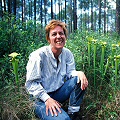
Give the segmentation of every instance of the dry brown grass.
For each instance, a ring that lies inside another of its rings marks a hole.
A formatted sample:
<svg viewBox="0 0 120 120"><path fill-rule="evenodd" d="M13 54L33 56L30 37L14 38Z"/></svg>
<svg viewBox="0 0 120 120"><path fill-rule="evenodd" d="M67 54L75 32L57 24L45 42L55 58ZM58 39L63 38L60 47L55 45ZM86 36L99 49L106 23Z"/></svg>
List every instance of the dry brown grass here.
<svg viewBox="0 0 120 120"><path fill-rule="evenodd" d="M1 120L26 120L30 119L31 120L31 119L33 115L33 111L32 107L33 103L29 100L29 97L27 93L26 92L24 87L20 87L19 91L18 89L13 86L9 86L8 88L5 88L1 90L1 98L0 102L1 114Z"/></svg>
<svg viewBox="0 0 120 120"><path fill-rule="evenodd" d="M2 89L1 88L0 97L0 120L38 120L35 116L33 110L33 103L29 100L29 96L26 92L26 91L24 87L20 87L19 91L15 86L8 86ZM95 99L91 94L87 93L83 102L81 106L81 109L80 114L84 115L83 116L83 120L103 120L103 119L107 120L108 117L111 120L113 119L118 120L120 119L120 91L117 91L113 98L109 102L107 98L103 100ZM68 104L66 103L62 105L64 105L65 109L67 109ZM91 103L93 104L90 104Z"/></svg>

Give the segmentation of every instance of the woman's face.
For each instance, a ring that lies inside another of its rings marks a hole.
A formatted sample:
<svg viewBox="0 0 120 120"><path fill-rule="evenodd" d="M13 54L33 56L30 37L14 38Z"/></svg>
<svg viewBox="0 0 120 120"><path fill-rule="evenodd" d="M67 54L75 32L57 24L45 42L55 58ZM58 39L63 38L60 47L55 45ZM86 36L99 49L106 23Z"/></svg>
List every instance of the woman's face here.
<svg viewBox="0 0 120 120"><path fill-rule="evenodd" d="M50 44L52 47L52 49L57 49L55 50L62 49L64 46L66 41L66 37L64 33L63 28L59 26L54 27L56 28L50 30L49 36L49 40L48 40Z"/></svg>

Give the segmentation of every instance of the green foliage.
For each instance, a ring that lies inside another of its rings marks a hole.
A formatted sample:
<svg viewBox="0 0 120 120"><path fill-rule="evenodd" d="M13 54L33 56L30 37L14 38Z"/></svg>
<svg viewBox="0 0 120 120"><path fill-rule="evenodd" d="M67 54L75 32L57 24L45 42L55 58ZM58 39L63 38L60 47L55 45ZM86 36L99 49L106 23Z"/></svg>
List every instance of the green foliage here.
<svg viewBox="0 0 120 120"><path fill-rule="evenodd" d="M7 84L7 81L12 81L8 79L10 78L8 77L13 77L13 76L10 71L11 71L11 66L9 65L8 58L9 60L8 55L13 52L16 52L21 54L20 59L21 57L21 63L19 67L21 75L20 73L19 76L23 76L25 72L25 68L28 58L29 54L34 50L46 44L45 35L44 31L40 24L34 25L33 21L28 21L23 23L20 19L16 20L15 21L15 17L13 16L8 17L7 13L0 21L0 35L1 33L0 40L0 56L1 60L0 61L4 64L0 64L0 74L2 74L0 77L1 81L2 79L2 84ZM2 87L1 84L0 82L0 87Z"/></svg>
<svg viewBox="0 0 120 120"><path fill-rule="evenodd" d="M37 23L36 27L32 21L26 21L28 22L24 23L23 24L21 20L15 20L14 16L9 17L7 16L8 15L4 16L0 22L0 35L1 33L0 40L0 51L1 49L0 56L0 92L0 119L2 120L13 119L11 120L22 119L27 120L32 118L34 116L33 113L32 104L29 100L29 97L25 91L24 84L25 84L26 64L27 63L29 54L34 50L46 44L47 42L45 39L45 32L39 23L38 25ZM14 56L12 59L12 64L9 62L11 58L8 55L13 52L21 53L20 54L20 56L17 56L19 60L19 69L18 66L18 60L14 59ZM19 85L19 89L17 89L18 87L18 83ZM16 81L15 79L16 76Z"/></svg>
<svg viewBox="0 0 120 120"><path fill-rule="evenodd" d="M87 90L85 98L81 107L85 119L99 120L106 119L119 119L120 107L119 108L120 100L119 102L120 94L120 80L119 82L120 76L120 37L116 34L98 34L97 32L89 31L82 31L82 32L78 30L70 35L67 41L66 46L68 48L73 52L75 58L76 66L77 70L81 70L85 72L89 82L89 86ZM24 85L25 83L25 76L26 72L25 68L27 63L29 54L36 49L48 43L45 39L45 34L43 29L40 24L34 25L33 21L28 21L27 23L23 23L19 20L15 21L14 17L9 18L7 15L3 19L5 20L0 22L0 34L1 32L0 41L0 50L1 48L0 57L0 72L0 112L0 119L3 120L12 118L12 120L21 119L27 120L33 119L33 111L32 104L29 100L29 97L25 91ZM8 55L13 52L21 53L18 57L19 59L18 77L19 79L19 89L18 91L13 72L13 66L9 63L10 59ZM103 43L106 43L104 47Z"/></svg>
<svg viewBox="0 0 120 120"><path fill-rule="evenodd" d="M67 42L66 47L68 47L73 53L75 57L76 64L77 70L83 70L87 76L89 83L89 85L85 99L84 106L83 104L84 107L86 103L87 108L85 110L83 107L84 114L87 120L89 115L90 119L109 119L114 118L112 119L117 119L119 118L120 106L119 108L120 101L115 99L119 99L120 83L119 78L120 80L120 57L119 59L120 53L120 43L119 45L120 38L108 33L109 34L99 34L91 31L91 32L82 31L82 33L79 32L81 31L76 31L76 33L71 34ZM115 46L114 49L114 53L113 50L113 45ZM93 117L91 114L93 114L94 113Z"/></svg>
<svg viewBox="0 0 120 120"><path fill-rule="evenodd" d="M45 37L45 33L44 33L43 29L40 24L37 24L37 26L34 25L33 21L29 21L22 23L22 21L20 20L15 20L15 17L14 16L8 17L7 15L3 17L3 20L0 20L0 35L1 33L0 40L0 50L3 50L0 53L0 57L3 57L4 54L9 54L15 51L21 53L23 53L25 55L27 54L28 55L31 50L26 48L28 47L33 43L38 44L42 44L42 45L46 43Z"/></svg>

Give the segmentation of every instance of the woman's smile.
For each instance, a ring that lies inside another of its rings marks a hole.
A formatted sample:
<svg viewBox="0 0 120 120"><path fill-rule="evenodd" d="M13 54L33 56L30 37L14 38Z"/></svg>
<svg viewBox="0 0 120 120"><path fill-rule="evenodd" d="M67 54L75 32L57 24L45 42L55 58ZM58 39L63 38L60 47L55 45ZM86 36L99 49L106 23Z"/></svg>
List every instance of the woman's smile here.
<svg viewBox="0 0 120 120"><path fill-rule="evenodd" d="M61 26L56 26L54 29L50 30L49 38L49 42L53 49L62 49L64 47L66 39L66 37L64 33L63 28L59 27Z"/></svg>

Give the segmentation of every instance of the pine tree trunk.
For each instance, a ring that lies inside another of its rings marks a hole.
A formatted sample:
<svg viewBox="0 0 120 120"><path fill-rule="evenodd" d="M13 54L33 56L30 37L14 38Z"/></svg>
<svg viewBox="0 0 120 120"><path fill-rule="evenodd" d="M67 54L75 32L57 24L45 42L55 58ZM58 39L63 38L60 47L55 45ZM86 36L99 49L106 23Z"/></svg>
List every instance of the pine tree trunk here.
<svg viewBox="0 0 120 120"><path fill-rule="evenodd" d="M120 0L116 0L116 30L119 35L120 33Z"/></svg>

